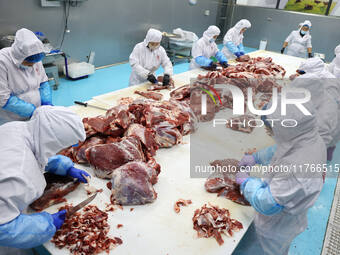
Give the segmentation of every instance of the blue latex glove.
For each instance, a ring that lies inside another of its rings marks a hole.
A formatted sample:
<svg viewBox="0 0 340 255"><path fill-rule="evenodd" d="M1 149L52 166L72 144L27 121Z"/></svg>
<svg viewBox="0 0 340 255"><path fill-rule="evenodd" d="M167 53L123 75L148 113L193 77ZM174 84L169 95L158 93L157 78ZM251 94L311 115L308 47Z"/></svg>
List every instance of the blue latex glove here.
<svg viewBox="0 0 340 255"><path fill-rule="evenodd" d="M238 58L242 56L240 52L236 52L236 53L233 54Z"/></svg>
<svg viewBox="0 0 340 255"><path fill-rule="evenodd" d="M235 53L240 51L238 47L232 42L230 42L232 41L228 42L227 41L226 46L229 50L231 52L234 54L235 54Z"/></svg>
<svg viewBox="0 0 340 255"><path fill-rule="evenodd" d="M86 171L82 170L72 167L68 170L67 175L78 179L78 181L85 183L87 183L87 181L82 175L86 176L91 177Z"/></svg>
<svg viewBox="0 0 340 255"><path fill-rule="evenodd" d="M236 175L236 183L238 183L240 185L250 177L247 173L243 172L238 172Z"/></svg>
<svg viewBox="0 0 340 255"><path fill-rule="evenodd" d="M212 60L207 58L203 56L200 56L195 58L195 62L202 67L209 67L213 62Z"/></svg>
<svg viewBox="0 0 340 255"><path fill-rule="evenodd" d="M48 163L45 168L45 171L58 175L66 176L69 169L74 166L74 164L71 159L65 156L61 155L57 155L53 156L48 159Z"/></svg>
<svg viewBox="0 0 340 255"><path fill-rule="evenodd" d="M242 43L238 45L238 50L239 52L243 52L244 53L245 52L244 48L243 43Z"/></svg>
<svg viewBox="0 0 340 255"><path fill-rule="evenodd" d="M239 165L240 167L253 166L256 164L256 161L253 155L250 155L246 154L241 160L239 163Z"/></svg>
<svg viewBox="0 0 340 255"><path fill-rule="evenodd" d="M226 62L227 64L227 59L224 54L220 51L218 51L215 56L216 59L221 63L222 63Z"/></svg>
<svg viewBox="0 0 340 255"><path fill-rule="evenodd" d="M15 96L10 96L10 97L7 102L2 108L5 110L12 112L22 117L29 118L32 116L36 108L33 104L26 102L23 100Z"/></svg>
<svg viewBox="0 0 340 255"><path fill-rule="evenodd" d="M48 82L44 82L40 84L39 92L40 92L41 101L41 105L52 105L53 107L52 100L52 90L49 83Z"/></svg>
<svg viewBox="0 0 340 255"><path fill-rule="evenodd" d="M56 228L56 230L60 229L63 224L65 220L67 211L66 210L62 210L56 213L52 214L51 215L53 219L53 223Z"/></svg>
<svg viewBox="0 0 340 255"><path fill-rule="evenodd" d="M263 182L258 178L248 178L240 185L241 192L247 200L254 208L258 212L262 214L267 216L274 215L280 213L283 209L285 207L277 203L271 193L269 185L267 183Z"/></svg>
<svg viewBox="0 0 340 255"><path fill-rule="evenodd" d="M41 245L51 239L56 232L56 228L53 223L52 215L46 212L37 213L28 215L24 214L21 214L10 222L0 225L0 246L4 246L22 249L27 249L35 247Z"/></svg>
<svg viewBox="0 0 340 255"><path fill-rule="evenodd" d="M240 55L242 56L246 54L242 51L240 51Z"/></svg>

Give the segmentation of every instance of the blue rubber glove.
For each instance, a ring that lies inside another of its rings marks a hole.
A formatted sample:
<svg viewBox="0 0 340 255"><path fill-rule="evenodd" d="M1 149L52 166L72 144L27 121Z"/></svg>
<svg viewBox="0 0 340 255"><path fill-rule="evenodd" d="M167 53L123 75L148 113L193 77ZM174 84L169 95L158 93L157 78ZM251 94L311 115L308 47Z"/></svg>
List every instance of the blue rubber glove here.
<svg viewBox="0 0 340 255"><path fill-rule="evenodd" d="M240 167L253 166L256 164L256 161L253 155L250 155L246 154L241 160L239 163L239 165Z"/></svg>
<svg viewBox="0 0 340 255"><path fill-rule="evenodd" d="M240 54L241 56L245 55L245 53L241 51L240 50Z"/></svg>
<svg viewBox="0 0 340 255"><path fill-rule="evenodd" d="M215 57L220 63L227 62L227 59L224 54L220 51L218 51L215 56Z"/></svg>
<svg viewBox="0 0 340 255"><path fill-rule="evenodd" d="M12 112L22 117L29 118L32 116L36 108L33 104L26 102L23 100L15 96L10 96L10 97L7 102L2 108L5 110Z"/></svg>
<svg viewBox="0 0 340 255"><path fill-rule="evenodd" d="M41 83L40 86L39 90L41 99L41 105L49 105L53 106L52 101L52 90L48 82L48 81Z"/></svg>
<svg viewBox="0 0 340 255"><path fill-rule="evenodd" d="M52 173L57 175L66 176L69 169L74 166L74 164L71 159L65 156L61 155L56 155L54 156L53 156L48 159L48 163L45 168L45 171Z"/></svg>
<svg viewBox="0 0 340 255"><path fill-rule="evenodd" d="M247 173L243 172L238 172L236 175L236 183L238 183L240 185L250 177Z"/></svg>
<svg viewBox="0 0 340 255"><path fill-rule="evenodd" d="M212 60L207 58L203 56L200 56L195 58L195 62L202 67L209 67L213 62Z"/></svg>
<svg viewBox="0 0 340 255"><path fill-rule="evenodd" d="M10 222L0 225L0 246L4 246L22 249L27 249L35 247L41 245L46 242L52 238L56 231L51 214L44 212L27 215L25 214L21 214Z"/></svg>
<svg viewBox="0 0 340 255"><path fill-rule="evenodd" d="M242 43L238 45L238 50L239 52L243 52L244 53L245 52L244 48L243 43Z"/></svg>
<svg viewBox="0 0 340 255"><path fill-rule="evenodd" d="M236 52L236 53L233 54L238 58L242 56L240 52Z"/></svg>
<svg viewBox="0 0 340 255"><path fill-rule="evenodd" d="M78 179L78 181L85 183L87 183L87 181L83 176L83 175L86 176L91 177L86 171L82 170L72 167L67 171L67 175Z"/></svg>
<svg viewBox="0 0 340 255"><path fill-rule="evenodd" d="M56 213L52 214L51 215L53 219L53 224L55 225L56 229L56 230L60 229L63 224L65 220L67 211L66 210L62 210Z"/></svg>

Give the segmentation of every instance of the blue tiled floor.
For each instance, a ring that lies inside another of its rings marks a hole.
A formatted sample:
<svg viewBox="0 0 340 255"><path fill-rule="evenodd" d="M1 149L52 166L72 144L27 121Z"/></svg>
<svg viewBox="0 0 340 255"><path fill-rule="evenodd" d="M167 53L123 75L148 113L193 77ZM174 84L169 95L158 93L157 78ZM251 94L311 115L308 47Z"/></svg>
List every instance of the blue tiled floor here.
<svg viewBox="0 0 340 255"><path fill-rule="evenodd" d="M61 83L57 91L53 91L53 104L67 106L73 105L74 100L84 101L89 100L94 96L106 93L124 88L128 86L131 69L128 63L98 70L95 73L95 74L86 79L75 81L70 81L65 79L61 79ZM334 191L336 184L336 178L328 178L321 193L319 198L314 206L310 210L308 214L309 225L308 229L294 240L291 246L289 255L319 255L321 250L326 227L333 198ZM241 251L242 247L246 247L250 244L253 237L249 230L235 251L235 254L248 254ZM176 74L187 71L189 67L189 63L183 63L174 66L174 73ZM340 144L335 152L333 163L340 161ZM256 49L246 48L247 53ZM162 73L161 68L156 74ZM223 45L219 45L220 50ZM40 254L45 254L41 250Z"/></svg>

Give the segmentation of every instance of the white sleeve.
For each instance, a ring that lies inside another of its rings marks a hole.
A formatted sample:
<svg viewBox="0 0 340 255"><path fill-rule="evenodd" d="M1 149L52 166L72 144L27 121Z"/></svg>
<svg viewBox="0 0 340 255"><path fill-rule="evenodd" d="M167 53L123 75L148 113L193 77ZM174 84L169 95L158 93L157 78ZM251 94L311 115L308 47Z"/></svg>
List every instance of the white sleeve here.
<svg viewBox="0 0 340 255"><path fill-rule="evenodd" d="M161 64L164 70L164 74L169 74L171 77L173 74L173 67L171 62L169 58L166 53L165 49L162 46L161 50L162 54L162 62Z"/></svg>
<svg viewBox="0 0 340 255"><path fill-rule="evenodd" d="M150 73L149 70L145 69L140 63L139 56L140 50L138 46L139 45L136 45L133 50L129 58L129 61L131 66L133 70L137 75L143 79L147 79L148 74Z"/></svg>
<svg viewBox="0 0 340 255"><path fill-rule="evenodd" d="M228 31L224 37L223 44L225 45L229 42L233 42L233 30L232 29L228 30Z"/></svg>
<svg viewBox="0 0 340 255"><path fill-rule="evenodd" d="M333 74L334 74L335 61L335 57L331 63L327 65L327 70Z"/></svg>
<svg viewBox="0 0 340 255"><path fill-rule="evenodd" d="M39 67L41 75L40 83L42 83L48 81L48 77L47 76L44 68L42 62L39 62Z"/></svg>
<svg viewBox="0 0 340 255"><path fill-rule="evenodd" d="M290 42L293 38L293 32L295 31L292 31L286 39L285 42L290 43Z"/></svg>
<svg viewBox="0 0 340 255"><path fill-rule="evenodd" d="M307 41L307 48L312 48L312 38L310 35Z"/></svg>
<svg viewBox="0 0 340 255"><path fill-rule="evenodd" d="M203 56L203 52L200 42L201 42L200 40L195 43L194 44L192 48L192 56L195 60L196 57Z"/></svg>
<svg viewBox="0 0 340 255"><path fill-rule="evenodd" d="M2 63L0 61L0 107L2 107L5 105L9 98L11 93L11 90L8 88L7 73L8 72L6 66Z"/></svg>

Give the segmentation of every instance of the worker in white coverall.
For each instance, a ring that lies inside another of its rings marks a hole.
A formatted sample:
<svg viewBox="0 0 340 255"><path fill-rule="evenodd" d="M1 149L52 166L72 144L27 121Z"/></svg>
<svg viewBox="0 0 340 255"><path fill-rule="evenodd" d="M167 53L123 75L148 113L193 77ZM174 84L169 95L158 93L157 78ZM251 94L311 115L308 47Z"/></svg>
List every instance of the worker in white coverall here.
<svg viewBox="0 0 340 255"><path fill-rule="evenodd" d="M192 51L192 59L190 65L190 69L201 68L199 67L207 68L216 69L218 61L223 68L228 67L228 62L226 56L220 51L219 51L215 41L220 34L220 29L216 26L209 26L207 30L203 33L203 37L201 37L198 41L193 44Z"/></svg>
<svg viewBox="0 0 340 255"><path fill-rule="evenodd" d="M271 126L276 144L276 151L271 146L267 149L257 152L252 155L245 155L240 162L241 172L237 173L236 178L236 182L241 185L241 192L254 208L256 212L254 223L256 232L256 238L250 246L245 248L248 254L257 254L284 255L288 254L289 248L293 239L307 228L307 215L308 209L312 207L318 197L323 185L322 172L308 170L305 164L310 164L321 165L326 163L326 147L321 137L318 132L317 122L311 101L302 105L312 114L310 115L304 115L296 106L291 104L287 105L287 113L285 116L281 114L281 100L279 100L277 110L272 114L268 115L265 119L273 119L278 120L272 124L266 123ZM247 173L247 168L258 164L267 165L270 158L269 165L277 169L273 171L269 171L263 175L263 179L250 177ZM292 170L295 167L302 170L297 172L280 170L284 168ZM261 253L254 253L254 247L262 249ZM292 96L288 92L288 98L297 98ZM285 119L285 126L279 123ZM294 121L287 119L294 119Z"/></svg>
<svg viewBox="0 0 340 255"><path fill-rule="evenodd" d="M297 30L292 31L286 39L281 50L282 55L283 54L286 48L287 47L288 47L287 51L287 55L295 56L298 57L302 58L306 58L306 49L307 51L309 59L313 56L312 51L312 38L310 34L310 30L313 24L309 21L307 20L302 23L300 23L301 27Z"/></svg>
<svg viewBox="0 0 340 255"><path fill-rule="evenodd" d="M86 182L84 176L90 176L86 171L75 168L73 162L67 157L55 154L64 148L85 140L86 136L81 118L67 108L61 107L43 106L36 109L30 121L13 121L0 126L0 139L1 143L0 152L0 255L24 254L21 249L29 249L40 245L51 239L64 222L66 213L65 209L52 215L46 212L30 214L25 214L26 208L43 194L46 184L44 176L44 171L60 175L67 175L77 179L82 182Z"/></svg>
<svg viewBox="0 0 340 255"><path fill-rule="evenodd" d="M304 87L312 92L312 100L316 109L319 126L320 135L324 138L327 148L327 160L331 161L334 150L337 143L340 139L340 84L337 78L327 70L326 64L319 58L311 58L301 63L299 67L299 72L301 72L300 78L305 78L310 80L302 83L300 81L298 86ZM331 130L331 136L325 135L325 131L327 133ZM322 99L323 95L327 97ZM320 92L324 89L324 93ZM294 87L295 81L292 84ZM314 100L313 98L314 93Z"/></svg>
<svg viewBox="0 0 340 255"><path fill-rule="evenodd" d="M340 77L340 45L338 45L335 49L335 57L331 63L329 64L328 69L335 77L339 79Z"/></svg>
<svg viewBox="0 0 340 255"><path fill-rule="evenodd" d="M132 68L132 72L130 78L129 86L136 85L148 81L153 84L157 84L158 82L155 76L156 71L161 65L164 70L163 85L169 85L171 77L173 73L173 67L171 62L167 55L165 50L160 44L162 37L162 32L152 28L148 30L145 40L135 46L129 58L129 61Z"/></svg>
<svg viewBox="0 0 340 255"><path fill-rule="evenodd" d="M245 19L241 19L243 20L238 21L235 26L228 30L228 31L224 37L223 43L224 45L222 51L224 54L229 60L241 57L241 56L245 55L244 47L243 44L244 32L251 27L251 23L247 20Z"/></svg>
<svg viewBox="0 0 340 255"><path fill-rule="evenodd" d="M42 43L33 32L24 28L16 32L15 40L12 46L0 50L0 125L9 121L20 120L26 120L31 117L35 109L41 105L52 105L52 92L44 69L41 61L44 56L44 47Z"/></svg>

